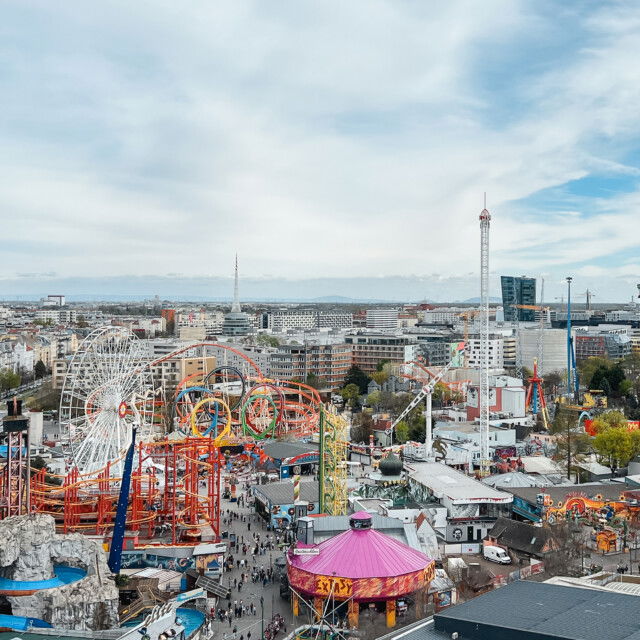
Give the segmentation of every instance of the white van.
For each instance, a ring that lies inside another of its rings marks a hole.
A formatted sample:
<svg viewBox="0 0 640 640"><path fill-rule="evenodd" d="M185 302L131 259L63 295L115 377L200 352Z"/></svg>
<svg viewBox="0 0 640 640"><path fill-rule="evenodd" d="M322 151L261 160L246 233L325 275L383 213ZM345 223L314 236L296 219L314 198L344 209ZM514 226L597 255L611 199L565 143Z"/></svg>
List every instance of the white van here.
<svg viewBox="0 0 640 640"><path fill-rule="evenodd" d="M483 546L483 557L488 560L501 564L510 564L512 561L509 555L503 548L495 546Z"/></svg>

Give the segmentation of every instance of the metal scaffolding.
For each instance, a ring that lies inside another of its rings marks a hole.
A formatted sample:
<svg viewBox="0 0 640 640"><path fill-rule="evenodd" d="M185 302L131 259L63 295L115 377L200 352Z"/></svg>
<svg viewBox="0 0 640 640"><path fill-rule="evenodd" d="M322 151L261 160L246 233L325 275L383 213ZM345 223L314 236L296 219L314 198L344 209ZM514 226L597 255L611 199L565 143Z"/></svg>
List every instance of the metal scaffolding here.
<svg viewBox="0 0 640 640"><path fill-rule="evenodd" d="M345 419L334 413L329 413L323 407L320 418L320 468L319 472L320 490L320 512L332 515L345 515L347 511L347 457L348 425Z"/></svg>

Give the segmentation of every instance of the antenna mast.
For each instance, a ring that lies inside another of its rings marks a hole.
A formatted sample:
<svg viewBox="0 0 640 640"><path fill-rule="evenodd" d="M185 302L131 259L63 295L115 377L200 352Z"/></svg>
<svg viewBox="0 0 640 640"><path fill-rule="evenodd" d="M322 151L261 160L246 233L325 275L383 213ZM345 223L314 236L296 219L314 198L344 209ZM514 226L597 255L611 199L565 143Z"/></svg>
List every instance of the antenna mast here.
<svg viewBox="0 0 640 640"><path fill-rule="evenodd" d="M234 288L234 298L231 310L231 312L241 312L241 308L239 298L239 291L238 268L238 257L236 252L235 259L235 265Z"/></svg>

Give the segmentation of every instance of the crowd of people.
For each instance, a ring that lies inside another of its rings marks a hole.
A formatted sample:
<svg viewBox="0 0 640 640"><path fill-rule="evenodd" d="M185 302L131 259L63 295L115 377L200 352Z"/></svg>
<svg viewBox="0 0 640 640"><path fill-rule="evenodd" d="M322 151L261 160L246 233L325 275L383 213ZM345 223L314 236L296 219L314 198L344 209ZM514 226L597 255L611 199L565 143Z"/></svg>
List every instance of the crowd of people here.
<svg viewBox="0 0 640 640"><path fill-rule="evenodd" d="M254 602L244 602L241 596L254 595L242 593L250 582L263 588L278 581L271 563L271 552L278 551L285 542L284 534L274 532L254 513L247 513L246 509L252 506L249 491L250 484L246 483L235 501L230 501L229 507L221 511L221 522L224 528L223 538L228 542L228 552L223 561L225 573L225 588L228 584L227 596L218 600L217 608L210 610L209 622L221 624L216 636L225 640L253 640L260 638L259 627L262 623ZM264 640L272 640L282 631L286 631L286 622L282 615L275 613L264 629Z"/></svg>

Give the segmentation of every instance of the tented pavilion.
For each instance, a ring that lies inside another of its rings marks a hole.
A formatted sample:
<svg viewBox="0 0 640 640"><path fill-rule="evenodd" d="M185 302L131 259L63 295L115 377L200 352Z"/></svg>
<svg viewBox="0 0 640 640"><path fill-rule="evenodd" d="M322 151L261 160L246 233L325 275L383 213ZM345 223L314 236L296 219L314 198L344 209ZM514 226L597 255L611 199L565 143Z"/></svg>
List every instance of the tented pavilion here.
<svg viewBox="0 0 640 640"><path fill-rule="evenodd" d="M371 515L363 510L351 516L349 529L316 545L306 545L298 542L295 548L287 553L287 571L289 583L293 591L293 613L298 616L300 598L313 599L313 606L319 620L327 609L327 600L347 603L350 628L358 627L360 607L375 603L385 603L387 626L396 626L396 601L412 594L416 604L416 615L424 615L429 585L435 574L435 562L424 554L391 537L373 529Z"/></svg>

